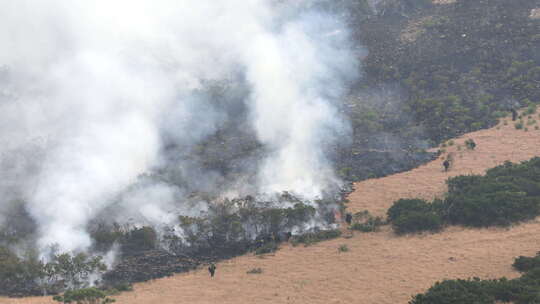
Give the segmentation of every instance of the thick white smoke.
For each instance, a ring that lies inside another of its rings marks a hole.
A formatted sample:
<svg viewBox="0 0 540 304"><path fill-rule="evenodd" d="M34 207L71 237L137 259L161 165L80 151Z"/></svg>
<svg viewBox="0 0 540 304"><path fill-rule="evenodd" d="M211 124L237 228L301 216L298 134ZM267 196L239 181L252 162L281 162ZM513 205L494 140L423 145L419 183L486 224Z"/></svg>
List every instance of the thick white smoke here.
<svg viewBox="0 0 540 304"><path fill-rule="evenodd" d="M356 63L348 47L346 30L334 17L301 9L301 0L278 4L262 0L72 0L0 0L0 67L0 148L2 153L25 148L39 139L40 158L36 160L38 174L25 175L23 197L27 202L27 209L39 226L39 247L44 248L56 242L62 251L84 250L92 244L86 231L89 221L120 197L125 199L126 212L147 213L151 221L169 220L160 206L169 206L178 198L176 191L160 185L148 190L149 195L142 200L141 190L122 196L123 192L136 182L138 176L150 171L161 159L163 133L188 146L214 131L221 116L215 109L199 108L191 92L202 87L205 81L226 79L243 72L252 93L246 101L251 112L251 124L268 153L259 173L258 184L262 193L291 190L312 199L335 180L324 151L334 136L346 129L332 103L340 94L347 75L354 75ZM147 199L164 200L155 209ZM171 123L171 113L179 123Z"/></svg>

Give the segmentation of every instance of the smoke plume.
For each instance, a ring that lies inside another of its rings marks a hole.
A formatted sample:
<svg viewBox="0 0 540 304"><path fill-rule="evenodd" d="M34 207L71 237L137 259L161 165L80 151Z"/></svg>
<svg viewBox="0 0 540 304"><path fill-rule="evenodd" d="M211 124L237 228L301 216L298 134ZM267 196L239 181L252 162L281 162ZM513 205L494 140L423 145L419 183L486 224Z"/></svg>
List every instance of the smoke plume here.
<svg viewBox="0 0 540 304"><path fill-rule="evenodd" d="M223 193L239 193L237 185L249 179L251 191L268 195L285 190L291 191L307 199L315 199L326 189L337 184L328 155L334 142L348 132L348 126L333 104L339 100L357 68L354 54L349 46L347 28L334 16L311 8L307 1L224 0L97 0L93 1L75 0L0 0L0 145L2 172L0 212L13 204L23 204L37 224L38 246L43 249L56 242L62 251L86 250L92 242L87 231L89 222L112 206L119 209L114 220L127 221L132 217L155 225L172 221L169 212L198 213L182 203L193 190L194 182L205 183L207 189L219 188ZM236 120L239 130L253 135L263 151L257 156L250 155L236 165L242 172L234 184L217 170L201 166L194 151L202 141L222 130L227 121ZM222 98L206 93L211 83L222 83L237 90ZM177 173L177 181L155 181L140 176L156 174L163 170ZM243 104L246 115L235 117L233 105ZM228 189L223 189L218 183L228 183ZM170 146L176 147L171 158Z"/></svg>

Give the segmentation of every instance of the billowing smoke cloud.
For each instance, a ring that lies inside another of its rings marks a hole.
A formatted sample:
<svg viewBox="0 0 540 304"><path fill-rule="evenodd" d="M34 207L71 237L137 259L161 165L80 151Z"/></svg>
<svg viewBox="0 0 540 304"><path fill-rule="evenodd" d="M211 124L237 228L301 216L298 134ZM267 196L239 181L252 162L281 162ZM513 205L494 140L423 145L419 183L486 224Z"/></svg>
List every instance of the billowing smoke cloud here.
<svg viewBox="0 0 540 304"><path fill-rule="evenodd" d="M28 211L38 224L40 249L56 242L65 251L87 249L92 243L87 231L88 223L112 204L125 207L125 214L143 214L148 222L171 221L167 212L179 204L190 189L171 188L169 184L141 182L138 176L166 166L164 139L188 151L206 137L216 132L226 116L218 99L209 104L198 94L209 81L242 81L247 89L243 100L249 113L245 126L252 128L265 153L255 175L257 191L268 194L289 189L309 199L315 198L327 187L337 182L327 158L328 148L338 135L347 133L347 125L332 105L343 93L343 87L357 69L344 26L333 16L306 9L305 1L223 0L97 0L93 1L33 0L0 0L0 67L0 146L3 161L19 163L18 175L10 171L1 178L17 175L17 185L1 185L4 206L13 201L5 194L16 188ZM14 151L35 151L35 158L9 156ZM180 161L173 164L184 171L194 164ZM196 179L207 178L197 174Z"/></svg>

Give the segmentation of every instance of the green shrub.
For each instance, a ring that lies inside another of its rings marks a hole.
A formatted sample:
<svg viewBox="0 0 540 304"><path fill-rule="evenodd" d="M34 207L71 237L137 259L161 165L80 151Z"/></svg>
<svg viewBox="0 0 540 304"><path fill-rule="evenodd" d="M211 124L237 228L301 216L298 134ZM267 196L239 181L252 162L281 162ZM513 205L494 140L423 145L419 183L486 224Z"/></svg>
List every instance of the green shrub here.
<svg viewBox="0 0 540 304"><path fill-rule="evenodd" d="M453 177L447 180L448 192L444 200L435 200L431 203L418 199L403 199L396 201L387 213L389 221L397 234L427 230L434 231L441 229L443 225L452 224L477 227L500 226L507 226L522 221L533 219L540 214L540 158L536 157L528 161L517 164L509 162L488 170L485 176L474 175Z"/></svg>
<svg viewBox="0 0 540 304"><path fill-rule="evenodd" d="M252 269L247 271L246 273L249 274L262 274L263 271L262 268L254 268Z"/></svg>
<svg viewBox="0 0 540 304"><path fill-rule="evenodd" d="M516 130L517 129L523 129L523 122L521 121L519 122L518 122L514 124Z"/></svg>
<svg viewBox="0 0 540 304"><path fill-rule="evenodd" d="M345 244L343 244L339 246L338 249L339 252L348 252L349 250L348 246Z"/></svg>
<svg viewBox="0 0 540 304"><path fill-rule="evenodd" d="M436 232L442 229L443 222L439 215L433 212L429 211L427 212L413 211L402 215L397 218L392 222L392 226L395 232L398 234L412 233L426 231Z"/></svg>
<svg viewBox="0 0 540 304"><path fill-rule="evenodd" d="M374 232L379 231L379 227L383 225L385 223L384 222L381 217L374 217L376 218L371 218L365 222L361 223L353 223L350 227L351 230L355 230L363 232Z"/></svg>
<svg viewBox="0 0 540 304"><path fill-rule="evenodd" d="M294 247L300 244L305 244L305 247L318 242L335 238L341 236L341 232L338 228L334 230L322 230L317 232L307 233L302 235L294 236L291 241Z"/></svg>
<svg viewBox="0 0 540 304"><path fill-rule="evenodd" d="M417 295L408 303L412 304L493 304L495 301L495 297L489 293L485 286L485 284L477 278L470 280L447 280L435 283L426 293Z"/></svg>
<svg viewBox="0 0 540 304"><path fill-rule="evenodd" d="M53 296L53 300L63 303L72 303L74 302L78 304L103 304L112 303L116 301L111 298L107 297L105 292L96 288L84 288L86 289L71 290L67 291L62 295Z"/></svg>
<svg viewBox="0 0 540 304"><path fill-rule="evenodd" d="M474 150L476 146L476 144L473 139L469 139L465 141L465 146L468 148L466 149Z"/></svg>
<svg viewBox="0 0 540 304"><path fill-rule="evenodd" d="M526 115L528 115L536 113L537 107L537 105L533 103L530 103L524 113Z"/></svg>
<svg viewBox="0 0 540 304"><path fill-rule="evenodd" d="M496 280L481 280L476 278L465 280L460 279L454 280L446 280L442 282L437 282L429 289L425 293L414 296L408 304L466 304L489 303L501 302L505 303L526 304L540 303L540 268L538 264L540 253L535 257L530 258L521 256L515 260L513 266L523 272L525 272L521 277L510 280L503 278Z"/></svg>
<svg viewBox="0 0 540 304"><path fill-rule="evenodd" d="M517 270L523 272L525 272L531 270L535 268L540 268L540 253L539 251L535 257L530 257L520 256L516 258L512 266Z"/></svg>
<svg viewBox="0 0 540 304"><path fill-rule="evenodd" d="M492 114L493 117L498 118L498 119L503 118L507 116L507 112L499 111L494 111Z"/></svg>
<svg viewBox="0 0 540 304"><path fill-rule="evenodd" d="M500 226L507 226L515 222L527 220L534 218L540 212L538 199L528 198L525 193L521 192L497 191L489 193L481 193L474 195L453 195L445 200L445 205L448 210L446 216L450 223L477 227Z"/></svg>
<svg viewBox="0 0 540 304"><path fill-rule="evenodd" d="M353 222L349 229L354 230L365 232L374 232L379 230L379 227L385 224L382 218L378 216L374 218L367 210L360 212L356 213L353 218Z"/></svg>
<svg viewBox="0 0 540 304"><path fill-rule="evenodd" d="M439 209L444 220L452 224L480 227L496 225L505 226L516 222L528 220L540 215L540 158L536 157L529 161L518 164L507 163L488 170L486 176L460 176L452 178L447 181L449 191L446 198Z"/></svg>
<svg viewBox="0 0 540 304"><path fill-rule="evenodd" d="M272 253L278 250L278 248L279 248L277 243L273 241L272 241L264 243L262 246L261 246L255 250L255 254L258 255Z"/></svg>
<svg viewBox="0 0 540 304"><path fill-rule="evenodd" d="M391 222L395 221L399 217L407 213L414 212L421 212L419 213L427 212L431 210L431 205L426 201L422 199L399 199L398 201L394 202L394 204L388 209L387 214L388 220Z"/></svg>
<svg viewBox="0 0 540 304"><path fill-rule="evenodd" d="M113 286L107 286L106 293L110 295L114 295L119 293L122 292L126 292L133 291L133 286L131 283L127 282L121 282L117 283L111 285Z"/></svg>

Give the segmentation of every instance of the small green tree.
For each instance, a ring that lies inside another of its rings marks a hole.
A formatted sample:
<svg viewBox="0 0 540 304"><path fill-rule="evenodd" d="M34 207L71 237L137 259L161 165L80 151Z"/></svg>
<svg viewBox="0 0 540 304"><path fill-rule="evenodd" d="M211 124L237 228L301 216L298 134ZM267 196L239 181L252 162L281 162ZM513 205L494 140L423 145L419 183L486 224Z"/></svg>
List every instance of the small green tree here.
<svg viewBox="0 0 540 304"><path fill-rule="evenodd" d="M84 288L86 289L70 290L66 291L63 295L58 295L53 297L53 300L63 303L90 304L103 304L112 303L116 301L111 298L107 297L106 293L96 288Z"/></svg>
<svg viewBox="0 0 540 304"><path fill-rule="evenodd" d="M53 257L52 261L44 265L44 271L49 282L53 284L61 279L65 280L66 285L73 288L80 288L88 283L90 275L94 273L101 273L107 270L106 266L102 261L102 257L100 256L90 257L82 252L76 255L65 253L63 254L58 254Z"/></svg>

